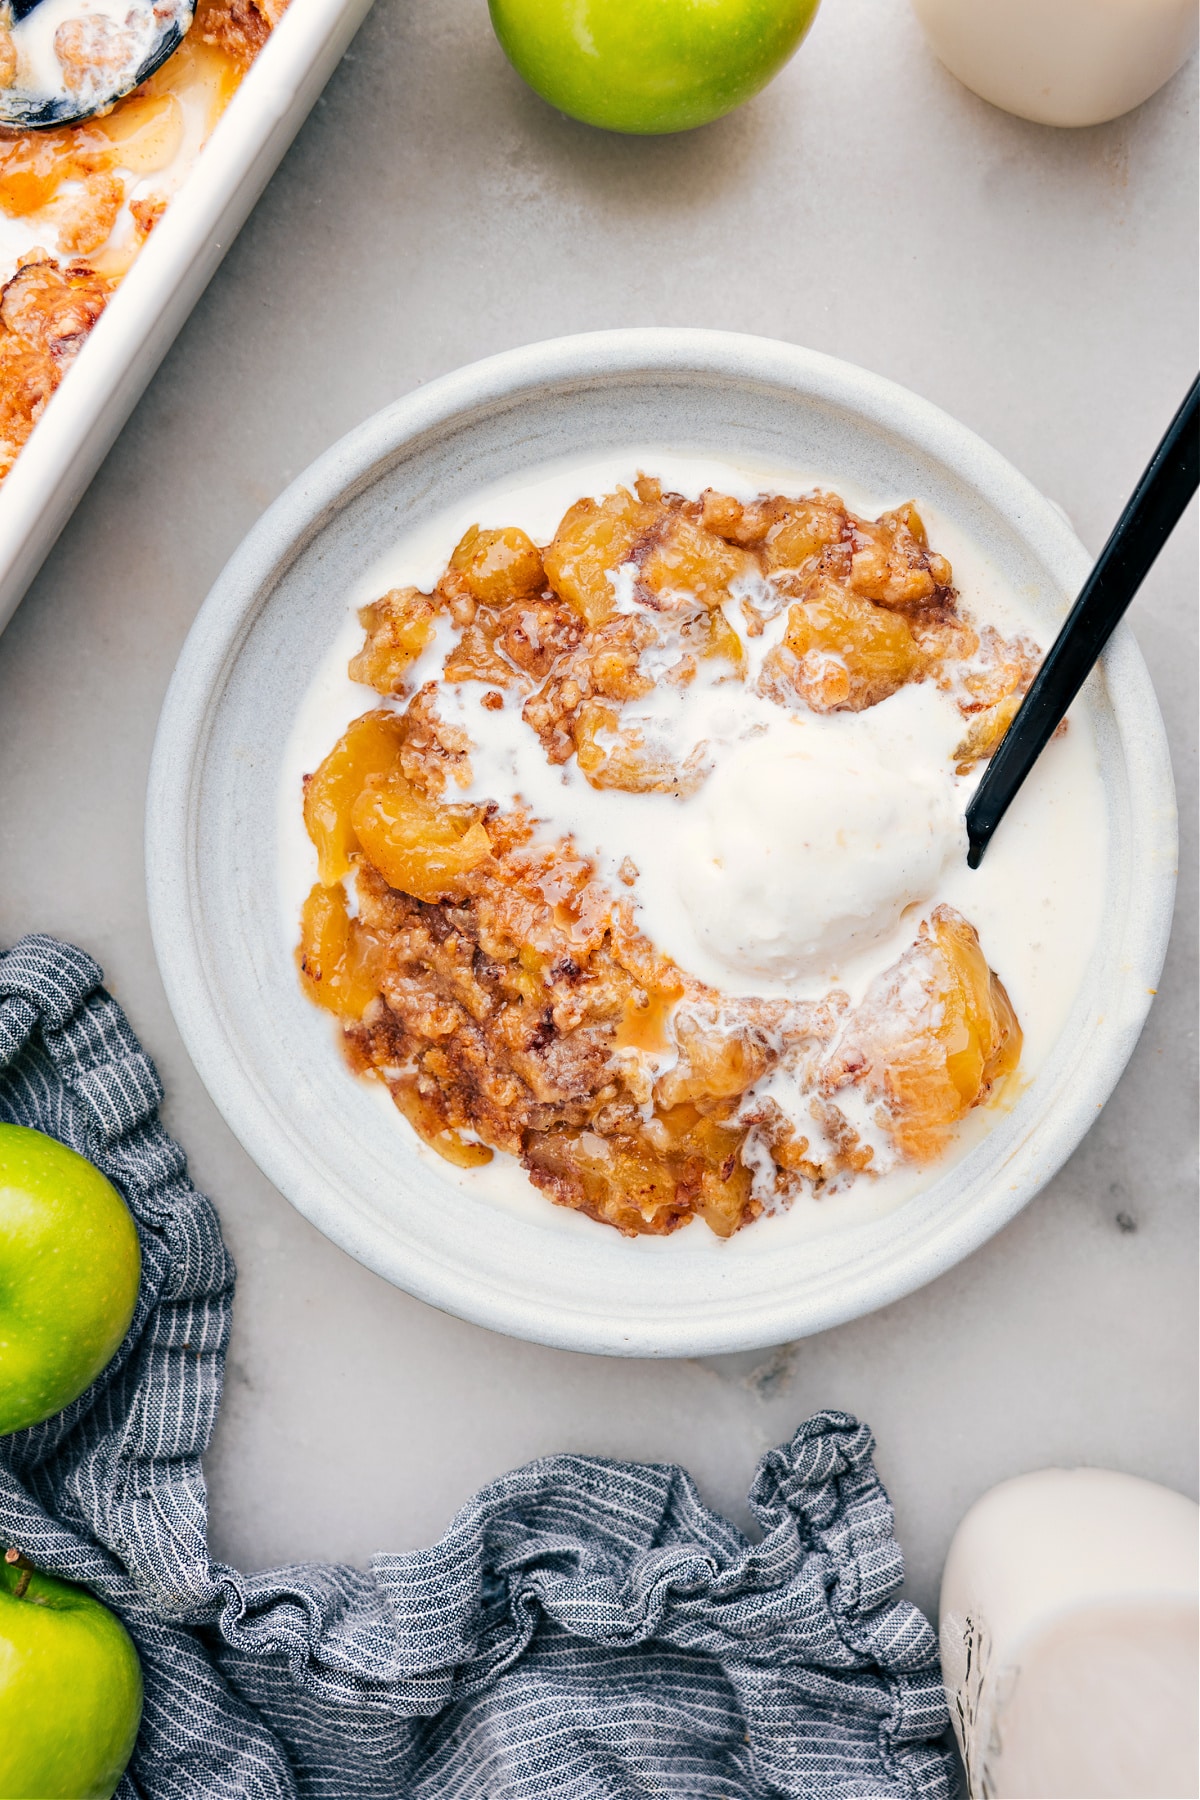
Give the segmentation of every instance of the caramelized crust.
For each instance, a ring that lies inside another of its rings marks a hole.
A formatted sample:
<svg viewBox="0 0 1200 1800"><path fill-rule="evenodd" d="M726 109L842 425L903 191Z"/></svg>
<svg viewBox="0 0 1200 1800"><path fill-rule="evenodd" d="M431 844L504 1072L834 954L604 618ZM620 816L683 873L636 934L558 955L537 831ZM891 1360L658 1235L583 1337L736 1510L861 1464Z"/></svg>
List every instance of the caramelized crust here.
<svg viewBox="0 0 1200 1800"><path fill-rule="evenodd" d="M0 457L0 476L6 474L108 300L109 286L85 262L72 263L64 267L37 252L34 260L22 265L0 292Z"/></svg>
<svg viewBox="0 0 1200 1800"><path fill-rule="evenodd" d="M0 319L8 332L63 364L72 360L103 309L107 298L106 287L86 264L72 264L63 269L53 259L41 258L23 264L0 292Z"/></svg>
<svg viewBox="0 0 1200 1800"><path fill-rule="evenodd" d="M667 1234L698 1216L726 1237L770 1206L875 1169L884 1154L924 1162L939 1154L953 1125L1017 1066L1021 1027L968 922L947 907L934 908L910 948L853 1009L839 992L819 1002L724 996L683 971L636 930L631 897L609 891L568 839L547 840L526 813L453 799L471 784L471 735L439 713L439 681L413 688L413 670L437 640L444 684L479 683L482 709L518 708L552 764L575 760L593 786L687 795L708 775L704 746L683 757L632 710L659 683L687 686L705 663L727 681L746 680L746 643L777 619L778 644L762 663L761 692L784 705L863 710L910 682L933 679L954 694L966 723L959 759L987 754L1037 665L1034 646L976 632L958 612L949 563L931 550L913 506L861 521L830 493L743 503L710 490L692 504L643 476L634 489L574 504L543 551L517 528L467 531L433 592L396 588L362 610L365 644L349 669L390 703L356 720L305 784L305 822L318 852L319 880L303 910L299 967L310 995L340 1019L350 1065L385 1084L418 1133L450 1161L469 1166L508 1151L549 1198L629 1233ZM619 880L635 887L639 874L627 858Z"/></svg>
<svg viewBox="0 0 1200 1800"><path fill-rule="evenodd" d="M247 69L261 49L286 8L287 0L263 0L262 5L255 0L198 0L191 31L203 42L223 52L243 69Z"/></svg>

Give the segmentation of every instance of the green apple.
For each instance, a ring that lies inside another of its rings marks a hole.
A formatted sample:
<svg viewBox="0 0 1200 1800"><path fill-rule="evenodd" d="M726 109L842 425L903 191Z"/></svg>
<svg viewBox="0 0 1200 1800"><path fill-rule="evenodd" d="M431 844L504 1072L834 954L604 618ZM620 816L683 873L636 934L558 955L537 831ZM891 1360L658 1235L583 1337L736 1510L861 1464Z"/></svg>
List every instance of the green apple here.
<svg viewBox="0 0 1200 1800"><path fill-rule="evenodd" d="M95 1379L121 1344L134 1312L140 1277L140 1256L135 1224L120 1194L88 1160L50 1137L26 1127L0 1123L0 1436L34 1424L63 1409Z"/></svg>
<svg viewBox="0 0 1200 1800"><path fill-rule="evenodd" d="M129 1636L115 1615L87 1591L7 1560L0 1564L0 1800L110 1800L131 1755L141 1715L142 1681L138 1657Z"/></svg>
<svg viewBox="0 0 1200 1800"><path fill-rule="evenodd" d="M503 50L522 77L553 106L586 123L625 133L656 134L681 131L710 122L739 105L765 86L795 52L812 22L819 0L489 0L492 22Z"/></svg>

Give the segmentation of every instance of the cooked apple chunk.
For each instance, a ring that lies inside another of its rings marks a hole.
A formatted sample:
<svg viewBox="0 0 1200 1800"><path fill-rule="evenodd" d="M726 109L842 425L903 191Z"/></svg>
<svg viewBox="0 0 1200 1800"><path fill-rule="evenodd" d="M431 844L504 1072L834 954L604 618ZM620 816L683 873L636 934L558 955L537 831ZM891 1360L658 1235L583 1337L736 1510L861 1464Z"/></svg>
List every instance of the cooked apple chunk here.
<svg viewBox="0 0 1200 1800"><path fill-rule="evenodd" d="M921 678L933 664L923 652L904 617L857 596L827 579L801 603L791 606L782 646L768 656L764 669L764 689L776 699L789 687L815 711L862 710L880 702L909 682Z"/></svg>
<svg viewBox="0 0 1200 1800"><path fill-rule="evenodd" d="M995 1085L1018 1066L1023 1034L1002 981L989 969L974 928L951 907L938 906L912 949L873 983L846 1036L866 1059L861 1084L887 1107L893 1136L902 1155L914 1161L930 1161L944 1149L949 1128L989 1097Z"/></svg>
<svg viewBox="0 0 1200 1800"><path fill-rule="evenodd" d="M308 993L321 1005L344 1020L359 1021L379 993L379 944L348 912L344 889L317 884L313 887L302 910L299 964Z"/></svg>
<svg viewBox="0 0 1200 1800"><path fill-rule="evenodd" d="M364 854L391 887L422 900L437 901L456 897L462 890L463 878L491 857L491 844L476 808L434 804L417 792L401 774L385 777L371 776L351 807L351 826Z"/></svg>
<svg viewBox="0 0 1200 1800"><path fill-rule="evenodd" d="M451 599L465 591L476 602L493 607L539 594L546 582L541 554L527 534L517 527L482 530L476 525L470 528L455 548L440 586Z"/></svg>
<svg viewBox="0 0 1200 1800"><path fill-rule="evenodd" d="M708 769L701 746L697 747L681 761L668 745L656 745L645 730L634 724L623 728L618 713L610 707L591 701L582 704L574 724L576 760L592 786L601 789L614 789L632 793L670 793L682 798L698 790Z"/></svg>
<svg viewBox="0 0 1200 1800"><path fill-rule="evenodd" d="M392 590L359 610L359 619L366 633L364 648L348 665L351 678L365 683L385 697L404 693L407 671L434 639L438 606L436 599L413 586Z"/></svg>
<svg viewBox="0 0 1200 1800"><path fill-rule="evenodd" d="M351 808L370 779L386 776L398 770L407 726L402 716L379 709L354 720L314 773L305 779L303 808L306 829L317 851L319 879L328 886L339 882L349 873L354 852L360 848L351 820Z"/></svg>
<svg viewBox="0 0 1200 1800"><path fill-rule="evenodd" d="M633 546L655 518L655 508L623 488L601 501L583 497L567 511L543 557L546 575L554 591L576 611L589 628L601 624L617 611L615 580L621 569L628 563Z"/></svg>

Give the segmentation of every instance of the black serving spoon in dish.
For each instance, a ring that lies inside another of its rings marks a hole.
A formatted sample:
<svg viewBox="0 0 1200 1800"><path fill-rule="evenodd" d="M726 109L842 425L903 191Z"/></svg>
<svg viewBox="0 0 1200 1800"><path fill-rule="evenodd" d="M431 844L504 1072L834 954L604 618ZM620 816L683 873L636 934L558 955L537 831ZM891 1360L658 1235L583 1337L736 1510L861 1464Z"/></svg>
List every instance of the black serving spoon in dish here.
<svg viewBox="0 0 1200 1800"><path fill-rule="evenodd" d="M13 133L77 124L105 112L154 73L180 45L194 17L195 0L0 0L0 132Z"/></svg>
<svg viewBox="0 0 1200 1800"><path fill-rule="evenodd" d="M1200 483L1200 381L1198 377L1159 445L998 748L993 755L966 812L969 867L978 868L995 831L1029 771L1062 720Z"/></svg>

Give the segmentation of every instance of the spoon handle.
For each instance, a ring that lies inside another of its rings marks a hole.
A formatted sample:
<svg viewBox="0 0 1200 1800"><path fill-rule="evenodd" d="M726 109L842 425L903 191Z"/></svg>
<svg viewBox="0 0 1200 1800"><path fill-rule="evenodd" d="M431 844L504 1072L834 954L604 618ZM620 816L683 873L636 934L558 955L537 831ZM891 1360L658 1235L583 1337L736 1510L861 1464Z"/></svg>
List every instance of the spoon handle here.
<svg viewBox="0 0 1200 1800"><path fill-rule="evenodd" d="M1027 774L1058 726L1200 483L1200 438L1198 434L1199 376L1154 454L980 782L966 814L970 868L978 868L992 836Z"/></svg>

